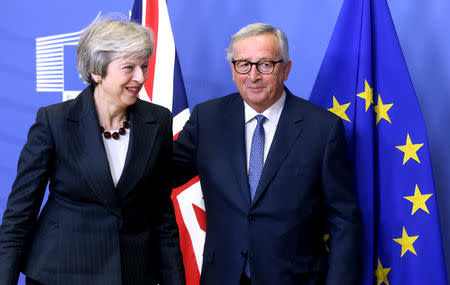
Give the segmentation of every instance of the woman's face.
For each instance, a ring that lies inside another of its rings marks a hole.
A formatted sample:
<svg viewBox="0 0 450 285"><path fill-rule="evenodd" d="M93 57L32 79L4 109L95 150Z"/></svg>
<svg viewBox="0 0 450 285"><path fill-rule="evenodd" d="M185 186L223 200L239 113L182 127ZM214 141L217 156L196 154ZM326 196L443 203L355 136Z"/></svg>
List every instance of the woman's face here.
<svg viewBox="0 0 450 285"><path fill-rule="evenodd" d="M126 107L136 103L137 96L147 78L148 58L138 58L131 56L117 58L111 61L107 67L106 77L101 78L101 83L96 86L100 95L108 102L119 107ZM92 76L95 80L95 75Z"/></svg>

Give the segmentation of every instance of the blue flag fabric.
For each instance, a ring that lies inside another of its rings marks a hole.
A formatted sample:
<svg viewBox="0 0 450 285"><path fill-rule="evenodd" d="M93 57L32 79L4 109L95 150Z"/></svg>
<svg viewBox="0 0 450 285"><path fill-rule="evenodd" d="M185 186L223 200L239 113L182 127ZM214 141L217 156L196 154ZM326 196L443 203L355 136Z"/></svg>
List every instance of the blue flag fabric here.
<svg viewBox="0 0 450 285"><path fill-rule="evenodd" d="M342 118L345 124L350 158L355 172L355 183L363 216L364 230L363 245L363 284L447 284L438 211L425 126L419 106L395 30L386 0L345 0L310 97L311 101L329 110Z"/></svg>

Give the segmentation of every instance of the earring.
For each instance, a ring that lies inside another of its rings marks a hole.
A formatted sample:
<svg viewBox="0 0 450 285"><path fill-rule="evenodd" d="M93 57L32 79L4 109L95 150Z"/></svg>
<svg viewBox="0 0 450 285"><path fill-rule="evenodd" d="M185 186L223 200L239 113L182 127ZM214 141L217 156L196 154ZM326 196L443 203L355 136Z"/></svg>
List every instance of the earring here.
<svg viewBox="0 0 450 285"><path fill-rule="evenodd" d="M99 79L100 80L96 81L97 84L101 84L103 82Z"/></svg>

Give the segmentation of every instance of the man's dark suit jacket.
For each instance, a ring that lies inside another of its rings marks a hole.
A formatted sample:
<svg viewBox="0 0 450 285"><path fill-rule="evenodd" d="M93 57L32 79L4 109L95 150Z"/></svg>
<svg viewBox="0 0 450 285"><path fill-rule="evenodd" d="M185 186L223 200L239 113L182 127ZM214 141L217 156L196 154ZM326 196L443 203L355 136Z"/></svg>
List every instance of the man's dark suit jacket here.
<svg viewBox="0 0 450 285"><path fill-rule="evenodd" d="M184 274L168 179L172 146L172 117L167 109L139 100L128 108L131 124L129 145L123 173L116 187L114 186L100 131L98 118L94 103L92 87L88 87L76 99L40 109L37 114L36 123L31 127L27 141L20 155L17 177L14 183L0 229L0 284L17 284L19 271L42 284L108 284L184 284ZM36 222L48 180L50 180L48 199Z"/></svg>
<svg viewBox="0 0 450 285"><path fill-rule="evenodd" d="M252 285L269 284L357 284L358 276L360 233L360 214L352 183L352 175L347 159L344 129L341 120L335 115L293 95L286 89L286 101L262 173L253 204L250 198L246 162L244 108L243 101L238 93L197 105L174 145L174 159L177 183L181 183L198 173L200 178L206 210L207 229L200 283L204 285L222 285L238 284L246 259L249 259ZM331 252L327 253L323 239L326 227L329 234L328 245Z"/></svg>

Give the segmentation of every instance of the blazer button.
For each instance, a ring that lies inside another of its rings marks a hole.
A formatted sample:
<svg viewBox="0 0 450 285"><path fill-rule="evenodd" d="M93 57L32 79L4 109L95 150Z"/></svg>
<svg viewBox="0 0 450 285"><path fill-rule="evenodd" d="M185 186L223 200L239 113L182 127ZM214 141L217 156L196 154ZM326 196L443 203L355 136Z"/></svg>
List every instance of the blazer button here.
<svg viewBox="0 0 450 285"><path fill-rule="evenodd" d="M255 217L253 215L249 215L248 218L249 221L251 222L255 222Z"/></svg>

